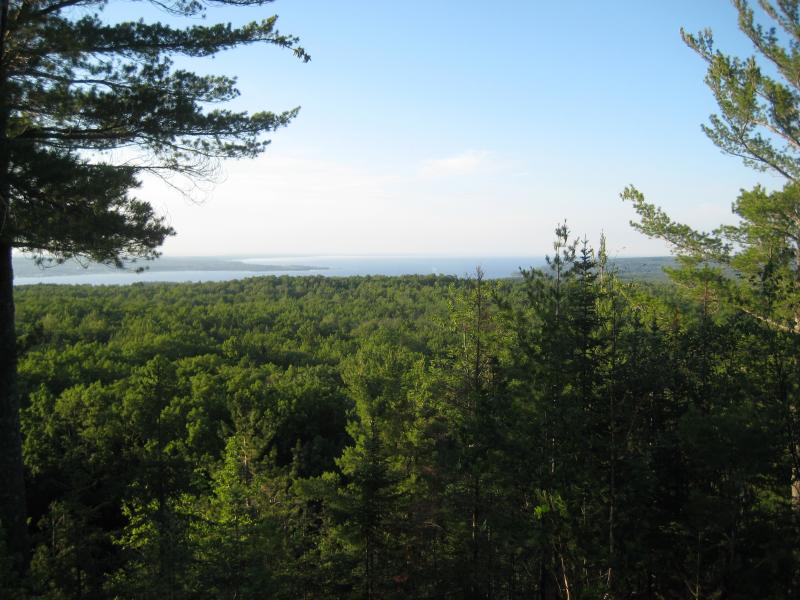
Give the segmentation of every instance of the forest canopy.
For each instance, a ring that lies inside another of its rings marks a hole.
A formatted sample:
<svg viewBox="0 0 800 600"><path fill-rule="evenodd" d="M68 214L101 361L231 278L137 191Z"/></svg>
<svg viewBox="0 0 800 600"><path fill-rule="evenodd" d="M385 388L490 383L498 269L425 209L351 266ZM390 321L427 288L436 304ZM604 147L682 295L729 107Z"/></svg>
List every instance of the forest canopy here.
<svg viewBox="0 0 800 600"><path fill-rule="evenodd" d="M228 597L319 598L648 596L706 596L786 598L797 588L797 522L791 503L789 441L798 340L717 305L697 305L671 288L619 281L599 254L570 240L560 227L550 266L516 281L433 277L295 278L262 277L217 284L147 284L124 287L35 286L18 289L22 418L35 551L26 588L31 597Z"/></svg>

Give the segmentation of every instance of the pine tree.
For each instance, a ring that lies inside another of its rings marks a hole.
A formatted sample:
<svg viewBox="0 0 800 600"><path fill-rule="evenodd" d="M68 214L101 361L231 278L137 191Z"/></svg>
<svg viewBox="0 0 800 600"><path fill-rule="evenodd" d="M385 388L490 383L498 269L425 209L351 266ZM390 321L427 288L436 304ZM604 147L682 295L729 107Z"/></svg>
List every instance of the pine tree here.
<svg viewBox="0 0 800 600"><path fill-rule="evenodd" d="M286 499L279 484L262 471L263 465L253 457L257 453L253 447L248 447L247 436L235 434L228 439L222 463L214 476L212 496L203 502L196 502L196 515L191 528L195 555L192 591L219 598L258 598L267 594L276 598L275 580L281 560L279 529L266 507L283 505Z"/></svg>
<svg viewBox="0 0 800 600"><path fill-rule="evenodd" d="M192 472L183 439L187 421L181 409L177 378L174 366L162 356L156 356L133 374L131 387L123 400L121 411L129 433L126 445L133 471L122 509L126 522L118 541L129 560L114 582L117 589L128 589L131 597L150 598L179 598L183 596L187 569L191 554L189 542L190 499Z"/></svg>
<svg viewBox="0 0 800 600"><path fill-rule="evenodd" d="M257 156L268 145L262 134L288 124L298 111L241 113L207 106L228 102L238 94L233 77L201 75L173 67L172 56L206 57L243 44L266 43L290 49L303 60L309 59L294 37L282 35L276 30L276 17L235 27L228 24L176 26L158 22L133 21L110 24L101 19L106 0L0 0L0 480L0 521L7 530L10 548L24 566L27 546L16 376L12 257L13 248L33 253L38 259L62 261L75 256L116 265L134 257L152 258L165 237L174 232L149 204L132 195L143 173L179 173L192 178L209 174L219 159ZM173 21L179 17L196 18L212 6L262 6L272 0L153 0ZM110 153L114 149L133 149L134 158Z"/></svg>
<svg viewBox="0 0 800 600"><path fill-rule="evenodd" d="M343 378L354 406L347 430L353 441L336 460L340 473L328 475L337 488L326 499L331 520L331 525L324 543L329 560L335 565L333 575L343 590L349 588L351 597L369 600L403 595L404 587L409 579L410 562L415 558L404 554L402 544L407 529L402 504L408 498L402 498L399 489L400 482L409 475L406 436L414 417L410 393L411 383L407 375L418 357L405 349L378 339L368 339L343 367Z"/></svg>
<svg viewBox="0 0 800 600"><path fill-rule="evenodd" d="M755 12L746 0L732 0L739 16L739 27L755 46L757 55L746 59L729 56L715 49L712 32L708 30L695 34L682 33L684 41L708 63L706 82L714 95L719 111L703 129L710 139L725 152L740 157L751 167L779 174L788 181L782 189L770 192L759 186L741 193L732 207L740 223L704 232L674 221L661 209L647 202L643 194L631 185L622 192L622 199L631 201L641 221L632 225L649 236L664 239L674 247L683 268L674 273L674 277L694 289L705 310L713 303L720 302L748 315L770 329L792 336L800 335L800 156L800 86L796 74L800 68L800 3L796 0L760 0L759 5L772 26L766 27L757 22ZM787 400L786 418L791 458L789 488L796 507L800 510L800 436L797 431L799 407L795 396ZM800 364L800 360L793 366L792 381L800 381Z"/></svg>
<svg viewBox="0 0 800 600"><path fill-rule="evenodd" d="M448 541L453 550L453 584L463 590L463 597L473 599L500 597L513 579L511 563L515 551L512 503L516 497L512 490L511 430L517 422L509 396L506 392L502 348L506 334L505 323L498 315L496 283L485 279L479 267L464 289L456 291L451 299L449 330L453 337L453 346L440 367L443 383L441 409L448 431L449 449L441 453L439 466L448 481L445 497L447 516Z"/></svg>

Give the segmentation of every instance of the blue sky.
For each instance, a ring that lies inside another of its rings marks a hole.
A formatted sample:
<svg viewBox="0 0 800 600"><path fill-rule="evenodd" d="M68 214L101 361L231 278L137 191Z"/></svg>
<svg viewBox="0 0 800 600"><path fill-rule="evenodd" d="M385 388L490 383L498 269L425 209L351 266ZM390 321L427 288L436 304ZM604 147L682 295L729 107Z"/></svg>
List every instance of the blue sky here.
<svg viewBox="0 0 800 600"><path fill-rule="evenodd" d="M278 48L256 45L190 64L203 71L238 75L242 95L234 105L245 110L303 108L293 125L273 135L271 148L256 160L224 163L222 181L191 190L192 202L159 182L148 180L139 195L167 214L179 234L164 245L165 254L355 254L540 255L549 251L555 224L565 218L575 234L597 241L602 229L617 255L655 255L668 253L663 243L648 240L628 227L634 212L617 195L630 182L674 216L703 228L731 220L730 207L739 190L760 182L771 188L782 184L776 177L747 169L738 159L722 155L699 129L716 106L703 82L704 64L679 38L680 26L692 31L711 26L721 49L744 56L753 50L736 28L736 12L727 0L653 2L615 1L429 1L280 0L260 9L227 8L210 12L207 19L240 22L277 13L282 32L298 35L313 59L306 65ZM108 13L113 19L142 14L144 4L111 4Z"/></svg>

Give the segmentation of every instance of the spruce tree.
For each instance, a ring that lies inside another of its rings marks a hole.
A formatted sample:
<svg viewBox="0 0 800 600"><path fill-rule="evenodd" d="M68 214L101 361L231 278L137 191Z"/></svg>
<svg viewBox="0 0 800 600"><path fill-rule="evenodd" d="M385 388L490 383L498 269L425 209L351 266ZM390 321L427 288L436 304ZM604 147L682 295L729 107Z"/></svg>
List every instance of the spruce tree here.
<svg viewBox="0 0 800 600"><path fill-rule="evenodd" d="M163 10L170 23L137 21L110 23L101 18L107 0L0 0L0 481L0 522L6 530L11 552L22 558L27 554L25 500L19 429L13 290L12 251L16 248L42 259L61 261L77 256L118 266L131 257L154 258L157 248L173 231L148 203L131 194L145 173L178 173L192 177L208 175L219 159L256 157L268 144L263 135L289 123L298 111L239 113L216 107L238 96L233 77L201 75L174 66L173 57L206 57L244 44L265 43L289 49L304 61L309 58L295 37L279 34L275 16L238 27L227 24L196 24L211 6L264 6L272 0L152 0L153 5ZM182 18L193 19L188 26L173 25ZM111 154L121 148L131 152Z"/></svg>

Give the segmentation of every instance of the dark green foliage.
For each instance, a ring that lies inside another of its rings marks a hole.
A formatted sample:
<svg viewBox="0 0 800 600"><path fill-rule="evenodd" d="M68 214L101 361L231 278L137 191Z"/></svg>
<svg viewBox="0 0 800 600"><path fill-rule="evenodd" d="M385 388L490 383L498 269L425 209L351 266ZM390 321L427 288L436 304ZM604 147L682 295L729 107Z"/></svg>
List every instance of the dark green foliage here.
<svg viewBox="0 0 800 600"><path fill-rule="evenodd" d="M609 269L602 244L598 254L560 228L548 270L527 272L521 281L419 277L389 278L262 278L206 285L157 284L114 288L38 286L19 289L19 329L27 339L20 365L26 462L35 548L26 594L33 597L407 598L574 598L675 597L786 598L796 591L798 525L791 508L788 412L798 385L796 336L762 328L750 318L685 299L672 288L651 288L623 282ZM24 590L9 574L2 580L9 590Z"/></svg>
<svg viewBox="0 0 800 600"><path fill-rule="evenodd" d="M718 389L719 357L714 343L721 339L716 328L729 311L739 312L770 332L759 332L770 339L766 353L774 359L761 367L777 377L768 403L774 410L757 411L783 422L783 434L772 439L785 445L789 461L783 466L792 490L796 515L800 515L800 451L799 408L793 382L798 376L797 354L791 359L779 348L796 345L800 327L800 166L799 146L800 84L797 77L800 59L800 4L795 0L761 0L758 4L772 26L762 27L747 0L732 0L739 15L739 28L753 42L757 55L746 59L727 56L714 48L712 33L707 30L695 35L682 33L685 43L709 63L706 79L720 110L703 130L722 151L742 157L748 166L777 173L787 180L782 189L770 192L759 186L749 191L743 190L731 207L739 222L735 225L723 225L711 232L701 232L671 219L664 211L646 202L643 194L631 186L622 193L623 199L631 201L641 220L632 226L650 236L663 239L672 244L682 266L670 275L701 306L700 339L691 346L699 365L699 376L691 382L691 392L706 405ZM735 417L737 411L751 409L757 397L744 396L745 389L735 389L738 400L728 408L735 416L715 424L722 428L748 420ZM736 378L722 379L724 391ZM703 546L703 534L697 533L697 548ZM698 580L693 587L698 593L702 583ZM741 488L728 491L741 496Z"/></svg>

